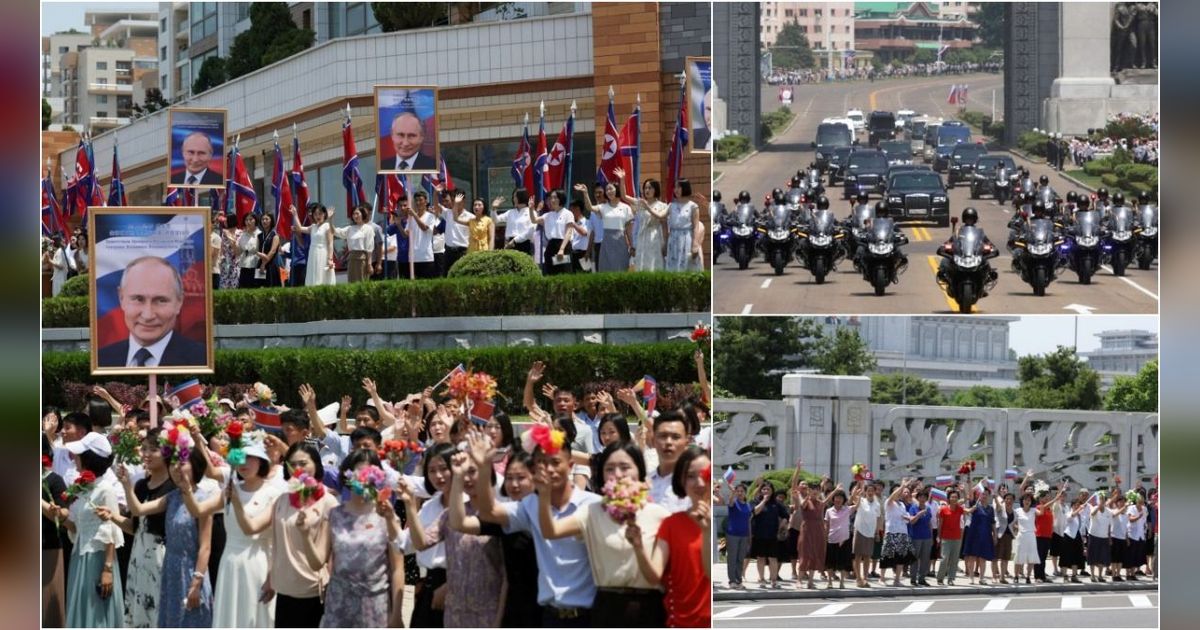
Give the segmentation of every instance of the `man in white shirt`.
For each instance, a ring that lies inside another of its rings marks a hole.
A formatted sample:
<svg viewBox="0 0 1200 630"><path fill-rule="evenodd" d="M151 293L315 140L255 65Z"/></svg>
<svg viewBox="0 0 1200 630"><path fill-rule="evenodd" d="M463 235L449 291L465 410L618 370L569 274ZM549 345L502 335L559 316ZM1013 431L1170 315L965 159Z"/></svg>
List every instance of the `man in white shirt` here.
<svg viewBox="0 0 1200 630"><path fill-rule="evenodd" d="M457 218L461 217L465 220L471 220L475 218L473 214L457 207L452 198L452 193L443 189L440 193L441 201L439 209L439 215L445 222L444 234L445 238L445 255L443 276L448 275L449 269L463 256L467 253L469 242L469 231L468 226L458 223Z"/></svg>
<svg viewBox="0 0 1200 630"><path fill-rule="evenodd" d="M673 513L685 511L691 507L690 499L686 497L677 497L672 488L672 478L676 462L688 444L689 437L686 418L681 411L673 410L659 415L654 421L654 445L659 458L658 465L647 474L647 479L650 484L650 496L652 501Z"/></svg>
<svg viewBox="0 0 1200 630"><path fill-rule="evenodd" d="M412 197L413 208L405 210L406 225L410 240L415 274L416 278L433 278L437 276L434 260L433 231L436 226L437 218L428 208L428 195L423 191L417 190Z"/></svg>

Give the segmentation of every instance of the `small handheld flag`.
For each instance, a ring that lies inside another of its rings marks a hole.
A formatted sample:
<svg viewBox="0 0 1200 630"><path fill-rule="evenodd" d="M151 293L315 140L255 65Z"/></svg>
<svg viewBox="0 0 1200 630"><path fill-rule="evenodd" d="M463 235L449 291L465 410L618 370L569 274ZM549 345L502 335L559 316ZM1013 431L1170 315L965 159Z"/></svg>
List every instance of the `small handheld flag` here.
<svg viewBox="0 0 1200 630"><path fill-rule="evenodd" d="M179 402L178 408L187 408L197 402L202 401L203 392L203 388L198 379L191 379L180 384L168 392L167 397L176 397Z"/></svg>
<svg viewBox="0 0 1200 630"><path fill-rule="evenodd" d="M255 417L255 426L276 435L282 435L281 417L281 413L278 409L262 407L252 403L248 405Z"/></svg>
<svg viewBox="0 0 1200 630"><path fill-rule="evenodd" d="M945 487L953 485L954 481L954 475L938 475L934 481L934 485L938 487Z"/></svg>
<svg viewBox="0 0 1200 630"><path fill-rule="evenodd" d="M495 411L495 405L493 401L489 400L477 400L471 402L470 418L476 425L485 426L492 418Z"/></svg>
<svg viewBox="0 0 1200 630"><path fill-rule="evenodd" d="M1005 469L1005 480L1009 481L1017 479L1019 475L1018 471L1015 469Z"/></svg>
<svg viewBox="0 0 1200 630"><path fill-rule="evenodd" d="M349 105L347 103L346 118L343 124L343 185L346 190L347 216L352 216L353 209L360 204L366 203L366 198L359 166L359 157L357 153L352 128Z"/></svg>
<svg viewBox="0 0 1200 630"><path fill-rule="evenodd" d="M723 479L727 485L732 485L736 478L736 476L732 466L728 466L723 475Z"/></svg>
<svg viewBox="0 0 1200 630"><path fill-rule="evenodd" d="M934 488L930 490L930 497L943 502L948 500L948 494L946 491L939 488Z"/></svg>
<svg viewBox="0 0 1200 630"><path fill-rule="evenodd" d="M643 401L646 405L647 413L653 413L656 405L657 397L657 383L653 376L646 375L633 386L635 390L641 389Z"/></svg>
<svg viewBox="0 0 1200 630"><path fill-rule="evenodd" d="M449 380L458 374L465 373L466 371L465 367L461 362L440 380L431 387L436 388L443 383Z"/></svg>

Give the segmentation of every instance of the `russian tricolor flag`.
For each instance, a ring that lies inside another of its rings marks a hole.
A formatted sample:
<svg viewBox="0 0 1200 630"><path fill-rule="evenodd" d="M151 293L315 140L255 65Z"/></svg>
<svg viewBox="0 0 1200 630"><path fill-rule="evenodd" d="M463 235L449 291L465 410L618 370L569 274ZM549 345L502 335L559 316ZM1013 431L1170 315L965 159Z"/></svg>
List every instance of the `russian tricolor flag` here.
<svg viewBox="0 0 1200 630"><path fill-rule="evenodd" d="M934 485L938 487L946 487L954 484L954 475L938 475L934 481Z"/></svg>
<svg viewBox="0 0 1200 630"><path fill-rule="evenodd" d="M728 466L723 474L723 478L727 485L732 486L735 480L736 476L732 466Z"/></svg>
<svg viewBox="0 0 1200 630"><path fill-rule="evenodd" d="M1097 491L1092 494L1087 500L1087 504L1093 507L1098 507L1102 502L1101 492Z"/></svg>
<svg viewBox="0 0 1200 630"><path fill-rule="evenodd" d="M1015 469L1005 469L1005 480L1009 481L1017 479L1019 475L1018 471Z"/></svg>
<svg viewBox="0 0 1200 630"><path fill-rule="evenodd" d="M939 488L934 488L930 490L930 497L943 502L948 500L948 494L946 491Z"/></svg>

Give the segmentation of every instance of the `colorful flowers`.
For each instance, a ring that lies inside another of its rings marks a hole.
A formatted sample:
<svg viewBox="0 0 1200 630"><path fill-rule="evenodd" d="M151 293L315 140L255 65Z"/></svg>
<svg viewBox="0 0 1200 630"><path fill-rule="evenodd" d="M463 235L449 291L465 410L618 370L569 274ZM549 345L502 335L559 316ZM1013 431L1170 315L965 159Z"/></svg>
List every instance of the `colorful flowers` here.
<svg viewBox="0 0 1200 630"><path fill-rule="evenodd" d="M208 401L200 401L192 405L189 409L190 413L197 419L202 435L209 437L221 432L233 419L232 414L220 412L215 393Z"/></svg>
<svg viewBox="0 0 1200 630"><path fill-rule="evenodd" d="M543 424L538 424L522 434L522 444L528 452L532 452L535 447L541 448L542 452L548 455L557 454L561 449L565 440L565 432L553 429Z"/></svg>
<svg viewBox="0 0 1200 630"><path fill-rule="evenodd" d="M87 494L91 491L96 481L96 476L92 471L84 470L79 475L74 483L61 494L61 499L68 504L73 502L78 498Z"/></svg>
<svg viewBox="0 0 1200 630"><path fill-rule="evenodd" d="M469 399L476 401L493 399L497 391L497 383L493 377L483 372L461 371L453 374L448 381L446 393L451 396L458 399Z"/></svg>
<svg viewBox="0 0 1200 630"><path fill-rule="evenodd" d="M46 455L42 455L41 458L42 468L44 472L49 471L52 467L52 461L50 457Z"/></svg>
<svg viewBox="0 0 1200 630"><path fill-rule="evenodd" d="M189 458L191 450L195 445L186 425L172 420L174 414L165 419L163 430L159 435L159 442L162 455L164 459L171 463L180 462Z"/></svg>
<svg viewBox="0 0 1200 630"><path fill-rule="evenodd" d="M960 466L956 474L969 476L976 468L976 464L975 460L965 460Z"/></svg>
<svg viewBox="0 0 1200 630"><path fill-rule="evenodd" d="M289 502L295 509L303 509L321 499L324 495L324 485L311 476L304 472L300 472L289 480Z"/></svg>
<svg viewBox="0 0 1200 630"><path fill-rule="evenodd" d="M873 474L865 464L859 463L855 463L850 467L855 481L869 481L873 480Z"/></svg>
<svg viewBox="0 0 1200 630"><path fill-rule="evenodd" d="M1136 490L1131 489L1126 493L1125 497L1128 503L1136 503L1141 496Z"/></svg>
<svg viewBox="0 0 1200 630"><path fill-rule="evenodd" d="M271 405L275 397L275 393L266 385L260 382L254 382L253 387L254 395L261 404L266 405Z"/></svg>
<svg viewBox="0 0 1200 630"><path fill-rule="evenodd" d="M602 504L606 513L615 521L620 524L625 524L633 521L639 509L649 501L649 484L630 478L623 478L607 482L603 489Z"/></svg>
<svg viewBox="0 0 1200 630"><path fill-rule="evenodd" d="M403 472L410 462L414 461L420 454L424 452L424 448L417 442L413 441L395 440L389 440L384 442L378 452L381 457L386 458L391 465L393 469Z"/></svg>
<svg viewBox="0 0 1200 630"><path fill-rule="evenodd" d="M226 434L229 438L229 443L227 453L225 457L227 462L233 467L244 465L246 461L245 448L253 441L261 441L266 436L264 431L254 431L246 432L244 424L238 421L233 421L225 429Z"/></svg>
<svg viewBox="0 0 1200 630"><path fill-rule="evenodd" d="M711 337L711 331L710 327L706 326L702 323L698 322L696 326L690 334L690 339L693 343L697 344L698 348L704 350Z"/></svg>
<svg viewBox="0 0 1200 630"><path fill-rule="evenodd" d="M374 502L387 485L386 474L380 467L370 465L359 469L345 472L344 478L347 485L353 493L360 496L369 502Z"/></svg>
<svg viewBox="0 0 1200 630"><path fill-rule="evenodd" d="M109 438L116 461L125 464L135 464L140 462L140 444L143 436L136 429L130 428L124 428L114 433L110 434Z"/></svg>

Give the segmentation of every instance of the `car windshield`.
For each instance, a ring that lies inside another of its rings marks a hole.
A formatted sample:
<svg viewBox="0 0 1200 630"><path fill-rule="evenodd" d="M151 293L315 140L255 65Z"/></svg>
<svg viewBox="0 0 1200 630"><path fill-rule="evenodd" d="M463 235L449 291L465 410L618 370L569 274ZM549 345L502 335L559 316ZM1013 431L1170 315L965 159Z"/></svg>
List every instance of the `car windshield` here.
<svg viewBox="0 0 1200 630"><path fill-rule="evenodd" d="M912 134L917 135L923 135L925 131L926 127L926 123L922 122L912 122L911 125Z"/></svg>
<svg viewBox="0 0 1200 630"><path fill-rule="evenodd" d="M823 125L818 128L817 137L817 144L823 146L849 146L851 143L851 138L849 130L843 125Z"/></svg>
<svg viewBox="0 0 1200 630"><path fill-rule="evenodd" d="M1004 156L986 156L978 159L975 164L978 170L994 170L997 164L1002 164L1011 170L1015 168L1015 164L1011 159Z"/></svg>
<svg viewBox="0 0 1200 630"><path fill-rule="evenodd" d="M958 142L967 142L970 138L970 132L968 128L964 127L950 126L952 127L942 126L937 133L937 142L939 146L944 146L956 144Z"/></svg>
<svg viewBox="0 0 1200 630"><path fill-rule="evenodd" d="M854 121L858 122L863 120L863 115L859 113L850 113L847 117Z"/></svg>
<svg viewBox="0 0 1200 630"><path fill-rule="evenodd" d="M874 129L889 129L894 127L895 123L894 117L890 115L873 115L870 120L870 126Z"/></svg>
<svg viewBox="0 0 1200 630"><path fill-rule="evenodd" d="M974 145L969 145L957 149L954 151L952 156L955 161L962 162L969 162L980 155L986 152L982 147L978 147Z"/></svg>
<svg viewBox="0 0 1200 630"><path fill-rule="evenodd" d="M883 154L876 152L856 152L850 155L849 163L850 167L861 171L865 169L879 170L883 170L887 168L887 161Z"/></svg>
<svg viewBox="0 0 1200 630"><path fill-rule="evenodd" d="M911 148L908 142L884 142L879 144L879 148L892 157L905 156L911 156Z"/></svg>
<svg viewBox="0 0 1200 630"><path fill-rule="evenodd" d="M940 179L938 175L934 173L905 173L894 176L888 187L888 191L929 191L941 189Z"/></svg>

